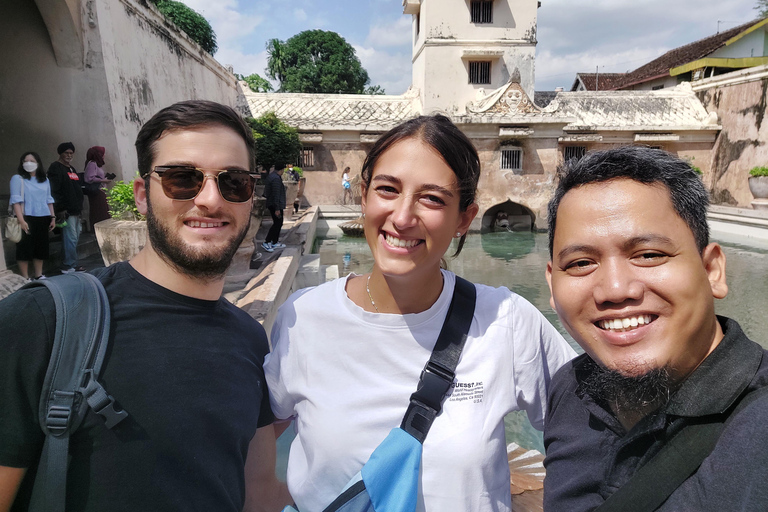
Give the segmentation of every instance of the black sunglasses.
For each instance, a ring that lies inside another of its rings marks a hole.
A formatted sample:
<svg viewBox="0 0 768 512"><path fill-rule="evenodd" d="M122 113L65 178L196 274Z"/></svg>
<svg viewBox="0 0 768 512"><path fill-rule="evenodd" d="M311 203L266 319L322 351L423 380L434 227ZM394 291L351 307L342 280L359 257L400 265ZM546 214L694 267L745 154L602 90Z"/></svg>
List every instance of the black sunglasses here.
<svg viewBox="0 0 768 512"><path fill-rule="evenodd" d="M256 180L256 174L243 170L229 170L205 169L188 166L155 166L152 171L159 176L162 188L166 196L175 200L190 200L195 198L202 190L206 177L210 177L216 180L220 194L225 201L233 203L242 203L247 201L252 197ZM203 171L220 171L216 174L207 174Z"/></svg>

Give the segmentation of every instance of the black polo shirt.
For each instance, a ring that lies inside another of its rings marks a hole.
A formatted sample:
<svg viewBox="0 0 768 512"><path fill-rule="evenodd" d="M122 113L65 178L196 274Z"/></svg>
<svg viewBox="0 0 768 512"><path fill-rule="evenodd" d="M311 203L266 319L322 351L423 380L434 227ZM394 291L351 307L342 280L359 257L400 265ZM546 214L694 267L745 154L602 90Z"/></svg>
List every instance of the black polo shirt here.
<svg viewBox="0 0 768 512"><path fill-rule="evenodd" d="M544 463L547 471L544 487L544 507L547 512L574 512L591 510L601 504L621 486L687 424L696 418L724 412L742 392L768 386L768 352L747 338L735 321L718 316L725 335L720 344L685 381L664 407L644 418L627 432L613 414L579 389L579 384L585 377L584 361L589 357L583 354L561 368L551 382L545 426L544 441L547 455ZM684 482L658 510L671 511L768 511L768 400L766 395L742 410L727 426L713 451L704 461L697 472Z"/></svg>

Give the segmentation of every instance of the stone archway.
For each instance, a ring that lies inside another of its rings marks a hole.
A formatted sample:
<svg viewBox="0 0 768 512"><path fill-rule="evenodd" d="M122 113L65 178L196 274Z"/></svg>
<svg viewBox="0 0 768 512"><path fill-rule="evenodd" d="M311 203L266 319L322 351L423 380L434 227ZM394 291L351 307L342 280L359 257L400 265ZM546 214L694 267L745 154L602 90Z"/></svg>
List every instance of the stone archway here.
<svg viewBox="0 0 768 512"><path fill-rule="evenodd" d="M529 232L534 230L535 222L535 214L531 209L524 205L507 200L503 203L497 204L491 207L483 214L481 224L481 232L504 231L520 231Z"/></svg>
<svg viewBox="0 0 768 512"><path fill-rule="evenodd" d="M60 67L82 69L84 64L84 52L80 12L82 0L34 0L49 34L56 61Z"/></svg>

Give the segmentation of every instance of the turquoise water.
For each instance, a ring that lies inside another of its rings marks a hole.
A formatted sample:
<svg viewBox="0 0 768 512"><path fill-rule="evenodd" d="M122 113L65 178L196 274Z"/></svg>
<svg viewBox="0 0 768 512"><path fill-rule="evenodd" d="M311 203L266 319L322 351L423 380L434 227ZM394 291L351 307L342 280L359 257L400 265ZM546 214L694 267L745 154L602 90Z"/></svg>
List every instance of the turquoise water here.
<svg viewBox="0 0 768 512"><path fill-rule="evenodd" d="M554 324L578 352L583 352L564 330L549 304L549 292L544 275L548 258L547 235L530 233L489 233L468 235L463 252L455 259L448 259L448 268L470 281L496 286L505 286L529 300ZM757 248L715 239L722 244L727 257L727 275L730 291L727 298L716 303L717 312L737 319L748 336L768 349L768 248ZM340 277L350 272L364 273L369 271L374 262L365 239L342 237L338 239L319 239L315 251L320 254L322 265L338 265ZM506 418L507 441L516 443L524 447L543 451L541 434L531 427L524 413L513 413Z"/></svg>

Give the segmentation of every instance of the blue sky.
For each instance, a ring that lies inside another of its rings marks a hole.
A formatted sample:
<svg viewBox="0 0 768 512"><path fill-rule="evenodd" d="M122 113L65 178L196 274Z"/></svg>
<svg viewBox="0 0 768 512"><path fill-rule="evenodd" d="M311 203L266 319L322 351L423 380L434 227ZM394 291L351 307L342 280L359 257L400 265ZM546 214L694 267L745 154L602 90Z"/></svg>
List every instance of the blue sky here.
<svg viewBox="0 0 768 512"><path fill-rule="evenodd" d="M757 13L753 8L757 0L541 0L538 16L538 38L536 68L536 90L552 90L559 85L568 89L579 71L593 72L598 65L601 72L622 72L634 69L671 49L714 34L719 27L723 30L754 19ZM207 17L217 34L219 49L215 56L220 63L233 65L236 73L265 75L266 60L265 43L272 38L285 40L305 29L335 30L354 46L374 85L383 86L388 94L401 94L411 82L411 16L402 14L402 0L180 0Z"/></svg>

